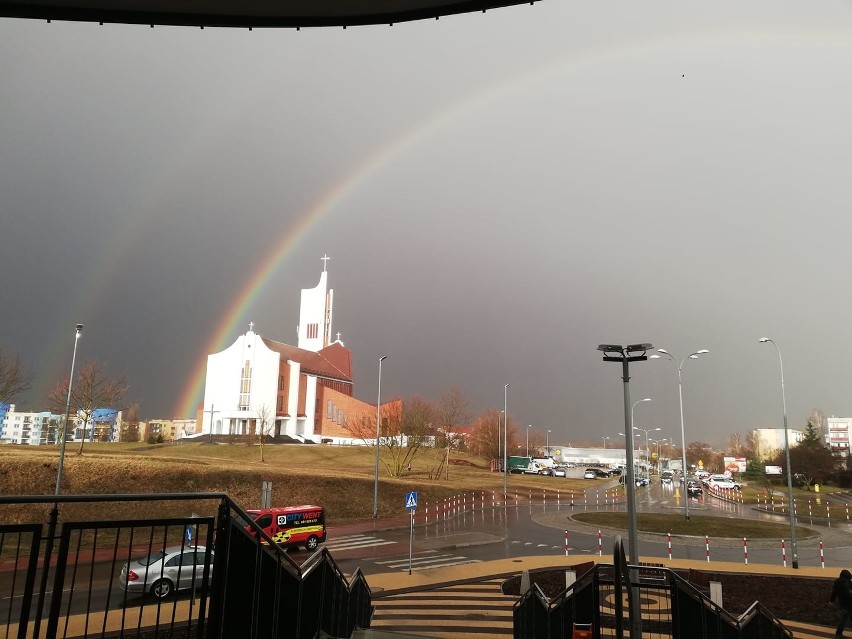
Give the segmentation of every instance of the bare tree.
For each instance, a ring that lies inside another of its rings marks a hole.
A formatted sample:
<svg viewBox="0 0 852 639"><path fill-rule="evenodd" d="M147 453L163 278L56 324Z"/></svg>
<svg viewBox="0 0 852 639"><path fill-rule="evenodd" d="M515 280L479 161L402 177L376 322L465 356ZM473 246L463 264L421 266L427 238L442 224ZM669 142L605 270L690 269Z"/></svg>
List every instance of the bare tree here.
<svg viewBox="0 0 852 639"><path fill-rule="evenodd" d="M259 443L260 451L260 458L261 462L265 462L264 455L264 447L267 437L273 432L275 425L275 416L272 410L267 404L263 404L257 411L256 424L256 435Z"/></svg>
<svg viewBox="0 0 852 639"><path fill-rule="evenodd" d="M435 410L435 417L437 429L443 440L441 444L446 448L446 457L442 463L446 477L448 479L449 462L451 449L458 444L458 429L466 424L470 420L469 409L469 402L459 387L453 387L440 395ZM437 474L440 475L440 467Z"/></svg>
<svg viewBox="0 0 852 639"><path fill-rule="evenodd" d="M431 404L424 399L416 397L407 401L397 399L382 405L380 412L379 446L385 453L381 461L390 476L398 477L422 451L422 447L428 444L432 428L433 410ZM346 427L353 435L369 445L375 445L377 414L366 412L355 416L347 422Z"/></svg>
<svg viewBox="0 0 852 639"><path fill-rule="evenodd" d="M131 403L128 408L125 416L122 421L121 434L120 441L129 442L139 442L139 419L140 405L137 403Z"/></svg>
<svg viewBox="0 0 852 639"><path fill-rule="evenodd" d="M472 453L487 459L496 459L499 455L498 450L501 445L502 439L498 439L498 434L502 432L502 412L494 409L485 409L474 421L469 446Z"/></svg>
<svg viewBox="0 0 852 639"><path fill-rule="evenodd" d="M94 414L98 409L109 408L117 410L124 408L124 395L130 387L124 377L115 379L107 378L104 364L88 360L81 368L77 378L71 388L70 412L83 419L83 430L78 455L82 454L88 428ZM48 401L55 412L65 411L69 381L67 377L48 392ZM62 426L61 438L66 436L68 423Z"/></svg>
<svg viewBox="0 0 852 639"><path fill-rule="evenodd" d="M34 375L28 371L17 354L13 356L0 348L0 403L7 403L20 393L29 389Z"/></svg>

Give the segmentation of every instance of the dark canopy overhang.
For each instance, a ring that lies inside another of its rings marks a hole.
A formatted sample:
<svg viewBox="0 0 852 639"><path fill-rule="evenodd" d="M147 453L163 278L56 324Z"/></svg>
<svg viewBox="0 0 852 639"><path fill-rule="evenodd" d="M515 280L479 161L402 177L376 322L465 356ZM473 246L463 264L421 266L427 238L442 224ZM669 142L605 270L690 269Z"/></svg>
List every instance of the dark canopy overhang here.
<svg viewBox="0 0 852 639"><path fill-rule="evenodd" d="M520 4L533 4L533 1L520 2L516 0L208 0L203 2L187 0L18 0L11 2L0 0L0 17L111 23L251 28L282 27L286 28L344 26L383 24L425 19L436 19L441 16L503 7Z"/></svg>

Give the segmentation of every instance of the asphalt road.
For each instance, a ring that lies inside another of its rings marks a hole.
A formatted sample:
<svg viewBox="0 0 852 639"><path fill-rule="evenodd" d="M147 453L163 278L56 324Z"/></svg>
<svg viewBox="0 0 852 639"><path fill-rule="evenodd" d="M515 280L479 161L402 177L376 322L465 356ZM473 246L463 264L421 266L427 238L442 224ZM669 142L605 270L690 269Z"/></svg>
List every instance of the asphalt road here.
<svg viewBox="0 0 852 639"><path fill-rule="evenodd" d="M566 537L570 555L610 555L616 535L627 536L625 531L602 530L573 520L574 513L607 510L623 511L623 505L605 505L604 488L617 485L617 481L591 481L584 501L575 495L573 508L565 498L558 506L552 498L548 502L479 509L454 517L415 527L411 541L408 528L361 534L356 547L347 546L344 540L329 539L328 546L343 571L350 572L359 566L366 575L391 569L407 570L409 543L413 569L418 569L417 558L422 558L420 569L441 565L536 555L565 555ZM706 560L709 552L710 561L746 562L755 563L783 565L782 540L750 540L745 548L742 539L705 539L704 533L697 529L695 535L671 537L671 557L677 559ZM847 567L852 564L852 527L842 519L828 527L800 516L798 523L814 531L815 536L798 539L798 559L801 566ZM663 485L656 481L650 486L636 489L637 512L685 513L684 499L677 485ZM768 520L786 523L786 517L759 512L755 507L727 502L706 495L690 499L690 515L701 515ZM669 538L665 535L639 533L639 554L643 561L663 560L669 557ZM786 539L783 551L788 565L792 563L790 540ZM553 477L555 485L562 480Z"/></svg>

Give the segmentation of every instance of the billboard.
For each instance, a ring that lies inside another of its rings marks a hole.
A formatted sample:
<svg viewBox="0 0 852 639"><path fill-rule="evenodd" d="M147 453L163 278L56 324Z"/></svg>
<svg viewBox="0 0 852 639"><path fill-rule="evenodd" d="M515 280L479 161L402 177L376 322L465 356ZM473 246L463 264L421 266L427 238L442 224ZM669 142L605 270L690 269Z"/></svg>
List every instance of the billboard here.
<svg viewBox="0 0 852 639"><path fill-rule="evenodd" d="M723 459L723 464L724 470L733 473L744 473L746 470L746 459L741 457L731 457L725 456Z"/></svg>
<svg viewBox="0 0 852 639"><path fill-rule="evenodd" d="M768 475L779 475L779 476L783 474L783 470L781 466L774 466L766 465L765 468L765 474Z"/></svg>

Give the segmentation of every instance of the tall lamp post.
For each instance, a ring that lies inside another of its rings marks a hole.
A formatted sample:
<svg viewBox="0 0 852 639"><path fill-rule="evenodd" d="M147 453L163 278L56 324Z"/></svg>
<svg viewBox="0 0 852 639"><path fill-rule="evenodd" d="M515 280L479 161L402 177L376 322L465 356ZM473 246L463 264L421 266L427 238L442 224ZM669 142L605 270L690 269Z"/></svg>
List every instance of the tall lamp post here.
<svg viewBox="0 0 852 639"><path fill-rule="evenodd" d="M794 569L798 569L798 562L797 543L795 527L795 514L794 499L792 481L792 472L790 456L790 450L786 406L786 402L783 369L783 361L781 355L780 349L777 344L770 338L764 337L757 340L762 343L772 343L778 354L779 360L782 398L783 420L785 451L785 458L787 469L787 479L791 538L792 566Z"/></svg>
<svg viewBox="0 0 852 639"><path fill-rule="evenodd" d="M652 401L652 399L648 397L649 398L644 398L633 403L631 407L630 420L630 430L635 427L633 425L634 423L634 414L635 406L639 403ZM641 448L641 443L640 446ZM632 450L631 453L632 455Z"/></svg>
<svg viewBox="0 0 852 639"><path fill-rule="evenodd" d="M603 444L603 448L605 449L607 448L606 443L606 441L611 437L607 436L602 436Z"/></svg>
<svg viewBox="0 0 852 639"><path fill-rule="evenodd" d="M502 456L501 452L502 450L502 437L501 428L502 416L504 415L504 411L502 409L498 415L497 443L498 441L497 458L497 463L499 467Z"/></svg>
<svg viewBox="0 0 852 639"><path fill-rule="evenodd" d="M687 468L686 459L686 447L684 421L682 387L682 368L685 362L689 359L698 359L699 355L710 353L708 349L701 349L692 353L686 357L678 364L673 355L664 349L657 349L658 353L670 360L676 365L678 374L679 407L680 411L680 420L682 447L682 486L685 491L686 487ZM688 522L689 519L689 500L687 495L685 502L685 517ZM660 359L661 355L652 355L650 359Z"/></svg>
<svg viewBox="0 0 852 639"><path fill-rule="evenodd" d="M55 490L55 495L59 496L61 489L61 485L66 444L68 425L70 415L71 393L76 356L77 345L83 330L83 324L76 324L75 339L68 388L66 407L65 420L61 436L60 452Z"/></svg>
<svg viewBox="0 0 852 639"><path fill-rule="evenodd" d="M649 432L661 431L661 428L659 427L652 429L643 429L633 426L634 430L640 431L645 433L646 445L646 472L648 477L650 478L650 457L649 442L648 438Z"/></svg>
<svg viewBox="0 0 852 639"><path fill-rule="evenodd" d="M603 361L621 363L623 384L625 425L627 477L626 483L628 518L628 539L631 559L634 565L639 566L639 551L637 537L637 522L635 504L635 475L633 465L633 446L632 413L629 391L629 363L647 360L646 352L654 347L649 343L626 345L601 344L596 348L603 353ZM630 637L641 637L641 610L638 589L631 586L631 595L629 599L629 617L632 625ZM638 583L638 571L634 570L629 583Z"/></svg>
<svg viewBox="0 0 852 639"><path fill-rule="evenodd" d="M507 467L507 439L508 423L507 400L507 392L510 384L507 382L504 386L504 430L503 434L504 438L503 453L504 495L504 508L506 503L507 493L508 465Z"/></svg>
<svg viewBox="0 0 852 639"><path fill-rule="evenodd" d="M532 424L527 426L526 439L526 456L529 457L529 434L531 427L532 429Z"/></svg>
<svg viewBox="0 0 852 639"><path fill-rule="evenodd" d="M379 446L380 434L381 412L381 393L382 365L387 356L380 356L379 361L378 386L377 397L377 412L376 431L375 454L375 472L374 495L374 505L373 518L377 520L378 514L378 492L379 470Z"/></svg>
<svg viewBox="0 0 852 639"><path fill-rule="evenodd" d="M547 455L548 459L551 455L550 454L549 437L549 433L550 435L551 431L549 428L546 432L546 445Z"/></svg>

